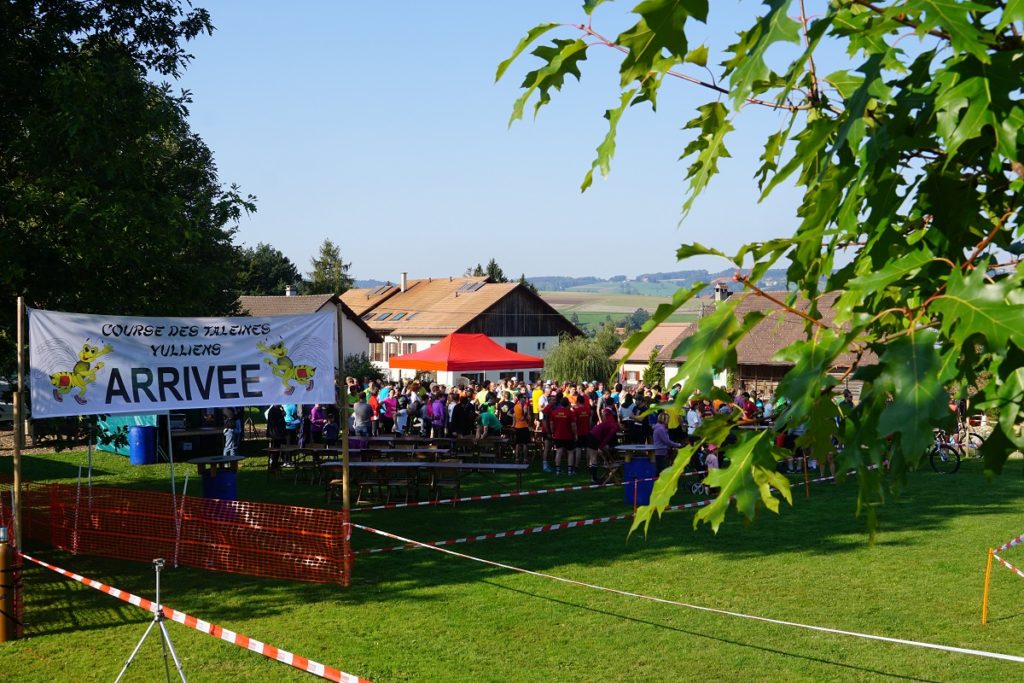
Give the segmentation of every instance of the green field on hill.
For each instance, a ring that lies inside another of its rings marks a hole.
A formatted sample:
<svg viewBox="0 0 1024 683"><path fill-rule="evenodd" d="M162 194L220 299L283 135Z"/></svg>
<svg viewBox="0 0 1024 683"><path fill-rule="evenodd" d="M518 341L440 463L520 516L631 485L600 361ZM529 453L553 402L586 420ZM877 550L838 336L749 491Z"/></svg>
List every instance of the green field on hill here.
<svg viewBox="0 0 1024 683"><path fill-rule="evenodd" d="M677 681L712 677L720 680L853 681L892 679L943 681L1019 681L1023 664L822 633L651 602L510 571L425 549L357 557L352 587L265 580L178 567L164 572L165 604L287 650L375 681ZM882 505L877 543L870 547L863 522L854 516L856 483L814 485L809 499L796 487L793 509L784 504L781 516L763 512L755 525L746 525L732 513L717 535L692 528L692 512L671 512L653 525L649 536L628 538L626 521L454 546L453 550L531 570L655 597L813 625L1020 655L1024 581L997 565L993 570L990 623L981 628L979 618L986 550L1020 533L1024 486L1017 460L1002 477L987 481L980 462L968 462L958 474L911 473L901 496ZM26 571L25 590L30 638L0 646L0 678L21 681L112 681L144 629L147 613L41 568ZM619 488L434 507L354 513L354 521L425 541L629 512ZM305 681L308 675L170 622L168 627L190 681ZM29 549L58 565L144 596L153 596L150 565L71 555L37 544ZM267 477L261 458L243 462L238 488L242 498L310 506L323 505L323 488ZM124 457L96 453L96 483L167 491L168 469L165 465L130 467ZM28 479L73 481L84 453L25 456ZM150 637L129 673L130 680L163 680L159 641ZM467 480L463 495L509 490L511 478L496 484L476 476ZM544 474L533 467L524 484L529 489L573 481ZM355 531L357 548L392 545L391 541ZM1006 557L1021 564L1022 548L1013 548ZM10 473L10 458L2 458L0 474Z"/></svg>
<svg viewBox="0 0 1024 683"><path fill-rule="evenodd" d="M583 325L599 325L610 316L615 322L642 308L652 314L659 304L670 302L671 296L656 296L632 294L566 291L541 291L540 296L557 310L568 318L575 313ZM708 304L710 299L690 300L668 319L672 322L686 322L697 319L701 302Z"/></svg>

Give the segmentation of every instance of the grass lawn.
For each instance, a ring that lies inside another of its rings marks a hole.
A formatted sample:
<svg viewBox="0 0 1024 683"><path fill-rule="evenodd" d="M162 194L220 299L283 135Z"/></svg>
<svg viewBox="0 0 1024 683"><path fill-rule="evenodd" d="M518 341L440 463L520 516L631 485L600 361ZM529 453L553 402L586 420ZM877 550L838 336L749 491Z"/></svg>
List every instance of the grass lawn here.
<svg viewBox="0 0 1024 683"><path fill-rule="evenodd" d="M164 572L165 604L295 653L377 681L674 681L710 678L750 681L854 681L884 679L959 681L1021 680L1024 665L794 629L608 594L503 570L424 549L357 558L351 588L265 580L179 568ZM948 477L922 472L911 475L903 495L883 506L878 544L869 548L862 522L854 517L855 484L818 485L806 501L798 488L794 506L745 526L732 514L718 535L691 529L692 512L673 512L654 525L650 537L626 539L627 522L455 546L457 551L542 572L654 596L810 624L1024 656L1024 579L994 566L989 626L978 625L986 549L1024 532L1024 480L1017 460L1001 478L988 482L975 461ZM22 681L108 681L114 678L146 626L147 613L50 572L29 567L25 582L30 638L0 646L0 679ZM622 491L614 488L445 507L354 513L354 520L423 541L623 512ZM309 680L307 675L170 622L168 626L190 681ZM37 546L29 549L60 566L145 596L153 596L150 565L70 555ZM266 478L258 460L245 462L238 485L242 498L312 506L322 505L321 489ZM96 483L167 490L167 466L131 468L121 456L96 455ZM25 476L36 481L74 478L83 453L26 457ZM163 680L159 642L151 635L128 679ZM394 544L356 530L353 543L359 548ZM526 486L552 485L553 477L531 472ZM496 485L477 480L463 494L493 492ZM1024 548L1008 550L1006 559L1024 564ZM10 459L0 459L0 474L10 473Z"/></svg>

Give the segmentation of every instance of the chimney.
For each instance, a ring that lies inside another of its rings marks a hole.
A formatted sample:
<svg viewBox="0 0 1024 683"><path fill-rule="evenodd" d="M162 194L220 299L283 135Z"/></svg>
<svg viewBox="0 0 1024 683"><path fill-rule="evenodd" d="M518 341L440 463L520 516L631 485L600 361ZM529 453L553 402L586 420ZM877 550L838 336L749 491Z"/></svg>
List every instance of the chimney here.
<svg viewBox="0 0 1024 683"><path fill-rule="evenodd" d="M732 294L725 282L720 282L715 285L714 296L715 301L720 302L729 298Z"/></svg>
<svg viewBox="0 0 1024 683"><path fill-rule="evenodd" d="M407 288L407 272L402 272L400 276L400 292L405 292Z"/></svg>
<svg viewBox="0 0 1024 683"><path fill-rule="evenodd" d="M287 285L285 289L285 296L295 296L296 292L295 288L291 285Z"/></svg>

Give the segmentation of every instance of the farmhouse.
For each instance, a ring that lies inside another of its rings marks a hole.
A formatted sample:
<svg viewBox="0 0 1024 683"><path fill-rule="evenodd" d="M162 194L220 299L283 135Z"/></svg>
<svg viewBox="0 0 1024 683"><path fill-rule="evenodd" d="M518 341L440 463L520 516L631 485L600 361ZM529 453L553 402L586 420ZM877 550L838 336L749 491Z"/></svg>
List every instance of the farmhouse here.
<svg viewBox="0 0 1024 683"><path fill-rule="evenodd" d="M735 376L730 383L724 372L715 378L715 384L728 389L757 389L763 393L773 391L792 364L775 356L780 350L805 337L805 320L799 316L779 309L777 305L763 297L752 294L737 294L736 316L740 321L750 312L762 312L766 315L737 346L737 367ZM665 366L665 384L669 385L686 359L685 355L673 357L677 347L696 330L697 322L687 323L663 323L654 329L623 365L619 379L625 384L637 384L649 362L652 351L657 351L655 359ZM833 305L839 294L830 292L819 299L818 306L823 322L830 324L834 318ZM854 360L856 354L849 352L840 355L830 373L837 377L843 376ZM850 388L855 395L859 395L859 383L844 377L844 388ZM617 362L626 356L627 350L621 346L611 358ZM800 300L794 307L805 313L809 307L807 300ZM784 301L790 293L783 291L766 293ZM730 296L727 290L716 292L716 300L721 301ZM866 354L861 363L874 363L874 357Z"/></svg>
<svg viewBox="0 0 1024 683"><path fill-rule="evenodd" d="M369 326L336 295L332 294L308 295L296 295L290 286L284 296L239 296L239 304L244 314L255 316L296 315L331 310L341 313L341 347L345 356L354 354L369 353L370 345L382 341L382 337Z"/></svg>
<svg viewBox="0 0 1024 683"><path fill-rule="evenodd" d="M453 332L485 334L508 349L543 358L558 342L560 335L580 335L580 330L529 288L518 283L496 283L485 277L477 277L408 279L403 272L398 284L350 290L341 295L342 301L383 340L370 344L370 359L394 379L414 376L417 371L390 369L387 361L393 356L425 350ZM468 376L474 380L523 377L524 371L495 371ZM457 378L437 377L438 381L452 385ZM531 371L529 380L538 374Z"/></svg>
<svg viewBox="0 0 1024 683"><path fill-rule="evenodd" d="M678 323L666 322L657 326L639 346L630 355L625 346L621 346L611 357L613 361L619 362L628 356L619 374L620 381L627 385L639 384L650 361L652 352L656 354L654 358L664 366L664 378L659 381L664 386L669 385L681 366L681 360L673 356L675 350L681 342L696 330L696 322L682 322Z"/></svg>

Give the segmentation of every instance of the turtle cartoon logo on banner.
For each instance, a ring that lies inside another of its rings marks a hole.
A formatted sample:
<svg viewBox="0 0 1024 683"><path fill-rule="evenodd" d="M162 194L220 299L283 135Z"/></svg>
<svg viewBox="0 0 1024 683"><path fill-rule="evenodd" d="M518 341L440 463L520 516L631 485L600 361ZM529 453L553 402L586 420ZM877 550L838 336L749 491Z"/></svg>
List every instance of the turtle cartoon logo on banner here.
<svg viewBox="0 0 1024 683"><path fill-rule="evenodd" d="M29 309L31 413L36 418L80 415L159 412L192 408L219 408L294 402L293 396L300 389L303 403L332 403L334 399L334 375L337 356L336 315L333 311L291 316L212 318L169 318L102 316Z"/></svg>

